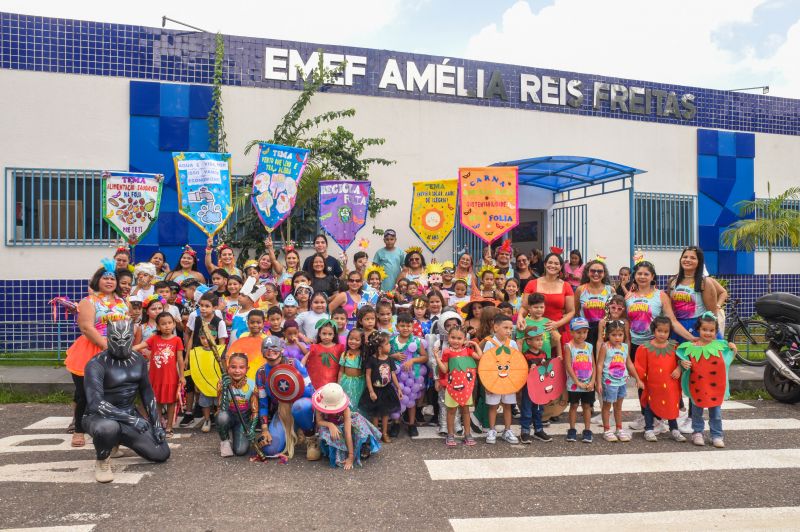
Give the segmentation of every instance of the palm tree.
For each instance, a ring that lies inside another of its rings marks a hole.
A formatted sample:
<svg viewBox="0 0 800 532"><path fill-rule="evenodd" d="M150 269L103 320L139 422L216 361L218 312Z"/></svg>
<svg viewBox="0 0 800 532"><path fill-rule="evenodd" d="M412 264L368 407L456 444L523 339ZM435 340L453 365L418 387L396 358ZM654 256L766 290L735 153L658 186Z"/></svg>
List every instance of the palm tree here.
<svg viewBox="0 0 800 532"><path fill-rule="evenodd" d="M794 207L790 203L800 201L800 187L791 187L772 199L770 191L770 183L767 182L768 197L749 201L743 201L738 203L741 218L722 233L722 240L725 245L731 248L751 252L759 248L766 248L768 255L768 291L772 292L772 251L782 240L787 238L792 247L800 246L800 211L795 203Z"/></svg>

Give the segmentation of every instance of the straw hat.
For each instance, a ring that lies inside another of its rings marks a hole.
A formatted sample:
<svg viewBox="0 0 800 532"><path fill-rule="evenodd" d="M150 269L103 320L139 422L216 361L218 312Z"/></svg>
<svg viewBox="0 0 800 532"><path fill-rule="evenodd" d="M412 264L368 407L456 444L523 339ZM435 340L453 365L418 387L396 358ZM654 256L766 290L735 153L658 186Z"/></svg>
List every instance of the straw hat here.
<svg viewBox="0 0 800 532"><path fill-rule="evenodd" d="M349 400L342 387L337 383L329 383L324 386L315 392L312 397L312 404L315 409L323 413L330 414L337 414L349 407Z"/></svg>

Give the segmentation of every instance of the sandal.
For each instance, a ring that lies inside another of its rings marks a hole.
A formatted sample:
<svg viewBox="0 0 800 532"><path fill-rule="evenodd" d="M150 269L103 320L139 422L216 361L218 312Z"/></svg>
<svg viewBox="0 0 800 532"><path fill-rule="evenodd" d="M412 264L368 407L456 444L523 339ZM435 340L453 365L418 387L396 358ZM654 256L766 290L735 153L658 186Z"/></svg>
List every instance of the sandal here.
<svg viewBox="0 0 800 532"><path fill-rule="evenodd" d="M72 435L71 446L74 447L84 447L85 445L85 438L84 434L80 433L73 433Z"/></svg>
<svg viewBox="0 0 800 532"><path fill-rule="evenodd" d="M450 448L454 448L457 446L454 435L448 435L445 440L445 445Z"/></svg>
<svg viewBox="0 0 800 532"><path fill-rule="evenodd" d="M175 435L173 430L171 429L165 431L166 437L167 439L171 439L174 438Z"/></svg>
<svg viewBox="0 0 800 532"><path fill-rule="evenodd" d="M392 439L391 438L388 434L383 434L382 438L382 442L387 443L391 443Z"/></svg>
<svg viewBox="0 0 800 532"><path fill-rule="evenodd" d="M470 435L466 436L465 436L463 441L464 445L468 446L472 446L476 445L476 440Z"/></svg>

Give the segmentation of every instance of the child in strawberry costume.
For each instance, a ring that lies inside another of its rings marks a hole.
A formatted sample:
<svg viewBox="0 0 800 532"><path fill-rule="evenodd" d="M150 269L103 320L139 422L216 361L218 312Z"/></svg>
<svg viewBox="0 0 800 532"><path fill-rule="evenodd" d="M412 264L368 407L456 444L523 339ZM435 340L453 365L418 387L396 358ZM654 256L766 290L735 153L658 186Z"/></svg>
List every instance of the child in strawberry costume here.
<svg viewBox="0 0 800 532"><path fill-rule="evenodd" d="M689 370L683 374L682 384L684 392L691 398L690 412L693 432L692 441L697 446L705 445L703 433L704 427L703 410L708 407L709 415L709 425L712 443L717 448L724 447L721 412L721 403L729 396L728 383L728 369L734 356L729 344L717 339L718 325L715 314L706 312L698 318L695 328L700 338L693 342L685 342L678 347L677 355L684 369Z"/></svg>
<svg viewBox="0 0 800 532"><path fill-rule="evenodd" d="M460 409L463 420L469 419L469 407L473 404L472 392L478 377L476 360L480 359L482 352L477 343L473 341L467 342L465 333L459 326L451 328L448 334L448 347L441 354L435 350L434 355L440 372L447 382L444 403L447 409L447 436L445 442L447 446L452 448L456 446L454 430L456 411ZM464 423L464 444L468 446L475 446L475 441L470 432L470 423Z"/></svg>
<svg viewBox="0 0 800 532"><path fill-rule="evenodd" d="M309 350L302 360L302 364L306 367L314 389L318 390L328 383L337 382L340 368L339 360L344 350L344 346L338 343L337 327L331 319L320 319L316 325L317 331L317 342L311 345Z"/></svg>

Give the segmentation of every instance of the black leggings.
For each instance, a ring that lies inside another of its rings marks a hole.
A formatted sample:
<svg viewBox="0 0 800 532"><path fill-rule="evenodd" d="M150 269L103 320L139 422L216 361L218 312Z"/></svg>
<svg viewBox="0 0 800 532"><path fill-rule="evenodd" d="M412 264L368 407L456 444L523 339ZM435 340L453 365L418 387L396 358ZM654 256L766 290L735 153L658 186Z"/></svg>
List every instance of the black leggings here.
<svg viewBox="0 0 800 532"><path fill-rule="evenodd" d="M86 425L88 432L92 437L97 459L103 460L109 457L111 452L114 447L121 444L135 451L139 456L154 462L164 462L170 457L170 450L166 441L158 443L154 439L152 425L144 433L140 433L131 426L95 414L86 417Z"/></svg>
<svg viewBox="0 0 800 532"><path fill-rule="evenodd" d="M84 386L84 377L72 374L72 379L75 386L75 390L73 398L75 403L74 416L75 416L74 427L74 433L79 434L85 433L82 420L87 406L87 401Z"/></svg>

